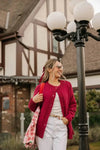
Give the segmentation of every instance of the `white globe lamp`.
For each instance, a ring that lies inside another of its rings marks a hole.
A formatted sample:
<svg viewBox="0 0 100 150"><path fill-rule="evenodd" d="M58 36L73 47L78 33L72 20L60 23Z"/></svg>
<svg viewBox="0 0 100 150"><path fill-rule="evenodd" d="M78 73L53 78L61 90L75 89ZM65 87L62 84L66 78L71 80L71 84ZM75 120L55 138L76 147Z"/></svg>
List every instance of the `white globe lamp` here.
<svg viewBox="0 0 100 150"><path fill-rule="evenodd" d="M73 14L74 7L79 3L83 1L87 1L85 0L70 0L69 3L69 11Z"/></svg>
<svg viewBox="0 0 100 150"><path fill-rule="evenodd" d="M70 22L67 26L67 33L74 32L76 32L76 25L74 21Z"/></svg>
<svg viewBox="0 0 100 150"><path fill-rule="evenodd" d="M59 12L52 12L47 18L47 25L48 27L51 31L56 29L63 30L64 30L64 29L66 26L66 19L63 13Z"/></svg>
<svg viewBox="0 0 100 150"><path fill-rule="evenodd" d="M100 13L99 13L95 14L95 15L92 20L92 24L95 30L100 30Z"/></svg>
<svg viewBox="0 0 100 150"><path fill-rule="evenodd" d="M80 21L84 21L82 20L86 21L89 21L93 18L94 14L94 10L92 5L86 1L85 1L78 3L74 8L73 12L74 18L75 20L79 22Z"/></svg>

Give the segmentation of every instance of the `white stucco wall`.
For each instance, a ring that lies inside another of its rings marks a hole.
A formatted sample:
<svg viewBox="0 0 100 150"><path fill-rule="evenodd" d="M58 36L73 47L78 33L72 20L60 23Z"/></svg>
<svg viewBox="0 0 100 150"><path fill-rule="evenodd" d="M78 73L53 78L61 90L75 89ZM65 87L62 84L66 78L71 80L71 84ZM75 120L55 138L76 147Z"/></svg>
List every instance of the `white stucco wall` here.
<svg viewBox="0 0 100 150"><path fill-rule="evenodd" d="M35 19L40 20L44 22L46 22L47 13L46 12L46 3L45 1L35 16Z"/></svg>
<svg viewBox="0 0 100 150"><path fill-rule="evenodd" d="M22 54L22 75L27 76L28 74L28 64L23 53ZM28 58L28 50L24 49L26 55Z"/></svg>
<svg viewBox="0 0 100 150"><path fill-rule="evenodd" d="M53 0L49 0L49 8L50 14L53 10Z"/></svg>
<svg viewBox="0 0 100 150"><path fill-rule="evenodd" d="M22 42L24 43L28 46L33 47L34 45L34 34L33 27L33 23L30 23L27 27L24 32L24 37L23 35Z"/></svg>
<svg viewBox="0 0 100 150"><path fill-rule="evenodd" d="M37 48L40 49L48 51L47 50L47 28L43 27L42 27L38 25L37 28Z"/></svg>
<svg viewBox="0 0 100 150"><path fill-rule="evenodd" d="M67 22L69 22L73 20L74 20L72 12L70 10L70 1L72 0L67 0Z"/></svg>
<svg viewBox="0 0 100 150"><path fill-rule="evenodd" d="M33 71L34 73L34 51L30 51L30 64ZM31 70L29 74L31 75L29 76L33 76Z"/></svg>
<svg viewBox="0 0 100 150"><path fill-rule="evenodd" d="M16 43L11 43L13 44L7 44L5 47L5 75L9 76L14 75L16 75Z"/></svg>
<svg viewBox="0 0 100 150"><path fill-rule="evenodd" d="M56 11L58 11L64 13L64 0L56 0ZM60 6L60 7L59 8L59 6Z"/></svg>
<svg viewBox="0 0 100 150"><path fill-rule="evenodd" d="M85 85L87 86L100 85L100 75L93 75L95 76L91 76L85 77ZM77 87L77 78L71 78L73 79L68 79L66 80L70 81L73 87Z"/></svg>
<svg viewBox="0 0 100 150"><path fill-rule="evenodd" d="M3 70L5 70L1 68L0 73L0 75L3 75Z"/></svg>
<svg viewBox="0 0 100 150"><path fill-rule="evenodd" d="M68 81L72 84L72 87L77 87L77 78L72 78L70 79L65 79Z"/></svg>
<svg viewBox="0 0 100 150"><path fill-rule="evenodd" d="M55 58L56 60L57 57L51 55L50 58L50 59Z"/></svg>
<svg viewBox="0 0 100 150"><path fill-rule="evenodd" d="M86 77L86 84L87 86L96 85L100 85L100 75L94 75L96 76L92 76Z"/></svg>
<svg viewBox="0 0 100 150"><path fill-rule="evenodd" d="M63 42L60 42L60 49L63 55L65 52L65 41L61 41Z"/></svg>
<svg viewBox="0 0 100 150"><path fill-rule="evenodd" d="M41 76L42 74L43 67L45 64L47 60L47 55L45 54L38 53L37 56L37 76Z"/></svg>

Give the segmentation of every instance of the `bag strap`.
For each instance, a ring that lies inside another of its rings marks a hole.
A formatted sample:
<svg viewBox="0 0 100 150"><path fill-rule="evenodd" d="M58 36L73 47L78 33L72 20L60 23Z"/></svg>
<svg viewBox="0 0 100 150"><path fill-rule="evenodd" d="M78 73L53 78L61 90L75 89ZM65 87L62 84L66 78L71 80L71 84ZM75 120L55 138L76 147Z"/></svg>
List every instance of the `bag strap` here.
<svg viewBox="0 0 100 150"><path fill-rule="evenodd" d="M45 83L41 83L40 86L39 94L42 93L43 93L43 91Z"/></svg>

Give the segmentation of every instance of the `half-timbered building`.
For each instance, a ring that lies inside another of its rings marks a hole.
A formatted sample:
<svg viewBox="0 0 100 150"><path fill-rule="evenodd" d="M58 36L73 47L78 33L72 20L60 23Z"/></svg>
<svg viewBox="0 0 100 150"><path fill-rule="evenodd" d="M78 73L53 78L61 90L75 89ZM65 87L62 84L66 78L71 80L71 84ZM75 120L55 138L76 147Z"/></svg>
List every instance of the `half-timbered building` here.
<svg viewBox="0 0 100 150"><path fill-rule="evenodd" d="M13 132L13 126L16 127L16 121L17 115L16 117L17 112L23 112L27 106L26 104L29 100L32 94L35 87L38 83L38 80L42 73L42 68L46 61L50 58L61 58L65 52L67 41L62 41L64 42L59 43L53 38L52 34L48 29L46 23L46 19L49 14L53 11L59 11L65 14L66 17L70 19L70 14L67 9L68 4L68 0L4 0L0 0L0 131L5 132L10 131L8 132ZM14 121L11 121L11 118L14 118Z"/></svg>
<svg viewBox="0 0 100 150"><path fill-rule="evenodd" d="M42 68L46 61L50 58L58 58L62 60L64 67L64 73L66 77L70 80L74 88L77 88L77 79L76 50L73 44L66 40L62 42L58 42L53 38L52 33L48 30L47 26L46 21L47 16L53 11L58 11L63 12L67 19L67 22L72 21L73 17L69 10L69 0L4 0L0 0L0 132L13 132L16 127L17 121L17 112L24 112L28 102L33 93L35 87L38 83L38 79L39 79L42 73ZM100 46L99 42L89 39L89 41L86 45L85 49L86 65L86 86L89 88L100 88L100 50Z"/></svg>

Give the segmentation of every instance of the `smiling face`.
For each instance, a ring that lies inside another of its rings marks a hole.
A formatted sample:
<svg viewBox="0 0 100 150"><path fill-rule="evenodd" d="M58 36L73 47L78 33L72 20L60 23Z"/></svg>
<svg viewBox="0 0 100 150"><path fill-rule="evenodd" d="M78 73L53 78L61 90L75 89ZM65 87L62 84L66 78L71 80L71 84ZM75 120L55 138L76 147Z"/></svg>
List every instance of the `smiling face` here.
<svg viewBox="0 0 100 150"><path fill-rule="evenodd" d="M52 68L53 69L49 69L49 76L55 79L59 79L61 76L63 72L63 68L62 64L58 61L56 61L56 62Z"/></svg>

